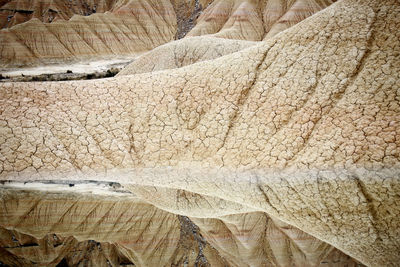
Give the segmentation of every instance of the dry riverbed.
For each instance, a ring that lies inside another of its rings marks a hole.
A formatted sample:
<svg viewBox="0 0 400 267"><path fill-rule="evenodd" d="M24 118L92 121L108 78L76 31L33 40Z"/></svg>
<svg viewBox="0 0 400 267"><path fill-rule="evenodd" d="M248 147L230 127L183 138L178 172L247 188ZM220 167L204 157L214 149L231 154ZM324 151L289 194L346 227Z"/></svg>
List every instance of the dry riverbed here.
<svg viewBox="0 0 400 267"><path fill-rule="evenodd" d="M122 59L103 60L81 63L49 65L25 68L11 69L4 69L0 70L0 81L5 82L19 82L42 81L56 81L77 80L81 80L105 78L114 76L123 68L134 60L134 58L126 58Z"/></svg>

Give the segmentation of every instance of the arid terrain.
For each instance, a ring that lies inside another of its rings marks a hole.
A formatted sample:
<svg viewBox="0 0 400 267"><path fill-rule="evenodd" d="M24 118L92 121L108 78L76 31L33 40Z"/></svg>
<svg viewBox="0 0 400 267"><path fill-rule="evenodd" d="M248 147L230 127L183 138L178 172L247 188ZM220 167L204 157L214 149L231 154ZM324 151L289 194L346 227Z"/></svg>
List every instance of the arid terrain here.
<svg viewBox="0 0 400 267"><path fill-rule="evenodd" d="M74 1L48 0L0 0L0 69L24 82L6 81L0 84L0 266L330 266L400 266L400 29L400 2L396 0L161 0L78 0ZM96 71L108 72L117 63L127 65L110 76L86 77ZM60 80L81 70L79 81L49 81L54 73ZM19 77L24 71L29 78Z"/></svg>

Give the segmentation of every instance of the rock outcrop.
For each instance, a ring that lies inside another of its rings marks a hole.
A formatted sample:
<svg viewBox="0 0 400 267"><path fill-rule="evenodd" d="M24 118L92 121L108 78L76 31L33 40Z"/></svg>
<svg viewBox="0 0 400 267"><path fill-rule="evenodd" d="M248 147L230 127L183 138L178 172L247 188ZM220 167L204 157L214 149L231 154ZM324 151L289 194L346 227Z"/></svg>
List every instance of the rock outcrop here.
<svg viewBox="0 0 400 267"><path fill-rule="evenodd" d="M27 22L0 31L0 49L1 65L9 67L56 63L83 60L92 60L96 58L119 57L128 55L132 56L150 50L155 47L173 40L176 33L176 22L174 10L169 1L155 1L155 3L137 1L133 0L115 4L111 13L100 13L89 16L74 15L71 19L67 21L60 19L50 23L44 23L38 19L32 19Z"/></svg>
<svg viewBox="0 0 400 267"><path fill-rule="evenodd" d="M27 21L33 18L35 18L48 23L58 19L66 20L70 19L73 15L79 15L86 16L95 13L104 13L112 8L116 0L79 0L75 1L49 0L33 0L29 1L19 0L5 0L0 2L0 28L9 28L13 26Z"/></svg>
<svg viewBox="0 0 400 267"><path fill-rule="evenodd" d="M84 186L76 183L72 188L67 184L45 184L46 192L37 183L35 191L27 191L35 188L28 185L17 189L1 189L1 198L0 221L5 222L0 229L0 261L11 266L55 266L64 260L69 266L85 265L100 266L117 266L128 264L132 266L230 266L285 266L289 265L302 266L323 266L327 263L331 266L356 266L357 262L329 245L297 229L277 220L272 220L264 213L258 212L243 214L223 216L216 218L190 218L163 211L141 200L128 192L119 192L105 184L101 187L106 193L95 188L100 185L91 184L92 195L78 189ZM19 225L18 230L10 230L15 224Z"/></svg>
<svg viewBox="0 0 400 267"><path fill-rule="evenodd" d="M256 41L260 41L268 38L292 26L315 13L325 8L336 1L333 0L324 0L320 1L310 0L296 0L292 1L282 0L274 0L270 1L262 0L214 0L200 16L195 27L188 34L188 36L206 35L211 34L216 37Z"/></svg>
<svg viewBox="0 0 400 267"><path fill-rule="evenodd" d="M2 262L2 266L82 266L134 266L130 260L123 255L116 245L108 243L100 243L93 240L88 240L80 242L73 237L64 237L53 234L47 234L44 238L38 239L32 236L23 234L16 231L12 231L0 228L1 243L0 252L0 258Z"/></svg>
<svg viewBox="0 0 400 267"><path fill-rule="evenodd" d="M168 43L158 47L140 56L118 73L118 76L129 75L152 72L162 70L179 68L199 62L207 60L215 59L219 57L239 51L257 44L256 42L218 38L205 36L200 37L191 37Z"/></svg>
<svg viewBox="0 0 400 267"><path fill-rule="evenodd" d="M101 0L91 1L81 0L73 2L40 0L30 1L13 0L4 3L0 9L0 32L0 67L9 68L81 61L120 56L135 56L178 38L182 38L189 32L188 36L212 34L216 37L259 41L289 27L329 5L331 0L316 1L312 0L296 1L252 1L244 0L214 1L208 0L200 1L164 0L160 1L146 0Z"/></svg>
<svg viewBox="0 0 400 267"><path fill-rule="evenodd" d="M176 39L180 39L184 37L195 25L197 19L205 7L206 7L214 0L189 0L185 1L179 0L171 0L171 2L174 7L175 12L176 16L178 29L177 30Z"/></svg>
<svg viewBox="0 0 400 267"><path fill-rule="evenodd" d="M211 266L282 265L315 266L336 258L342 265L357 263L332 247L368 266L394 266L399 264L400 211L400 33L396 28L400 23L400 3L396 0L341 0L306 20L267 40L251 47L231 54L179 68L94 81L2 84L0 103L0 179L4 182L1 193L0 227L42 240L50 233L67 238L73 235L79 243L88 240L113 243L129 261L139 266L190 265L207 261ZM63 187L54 194L40 192L49 181L56 184L64 182L73 185L84 181L121 184L123 192L138 200L130 202L128 196L109 196L105 194L89 204L95 196L85 193L68 193ZM33 182L40 183L39 189L28 189ZM192 237L180 238L186 233L192 233ZM195 250L190 250L191 245L176 244L195 244ZM27 189L18 185L27 182Z"/></svg>

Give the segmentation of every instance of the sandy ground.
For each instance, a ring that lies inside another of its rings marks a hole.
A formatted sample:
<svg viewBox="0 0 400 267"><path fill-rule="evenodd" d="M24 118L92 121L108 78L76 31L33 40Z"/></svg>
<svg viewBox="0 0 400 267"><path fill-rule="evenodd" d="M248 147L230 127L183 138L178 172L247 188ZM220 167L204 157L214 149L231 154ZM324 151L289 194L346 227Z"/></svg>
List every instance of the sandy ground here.
<svg viewBox="0 0 400 267"><path fill-rule="evenodd" d="M106 182L98 182L84 181L76 182L72 181L69 183L65 183L53 181L51 182L46 181L42 182L5 182L0 185L0 190L3 189L24 190L27 191L42 191L56 193L75 193L88 194L103 195L119 197L136 197L132 192L126 191L118 184Z"/></svg>
<svg viewBox="0 0 400 267"><path fill-rule="evenodd" d="M134 60L137 56L133 57L129 57L121 58L106 60L99 60L88 62L83 62L68 64L62 64L41 66L24 68L5 69L1 69L0 72L3 76L7 76L12 77L24 75L28 76L32 76L44 74L48 74L65 73L70 70L74 73L93 73L97 71L106 71L111 68L121 68L125 66Z"/></svg>

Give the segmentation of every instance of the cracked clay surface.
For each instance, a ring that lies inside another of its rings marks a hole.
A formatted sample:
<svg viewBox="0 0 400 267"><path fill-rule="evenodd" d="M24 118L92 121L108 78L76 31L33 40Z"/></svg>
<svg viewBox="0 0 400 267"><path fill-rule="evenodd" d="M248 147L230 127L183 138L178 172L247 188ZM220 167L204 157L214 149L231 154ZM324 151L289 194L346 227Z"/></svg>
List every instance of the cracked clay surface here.
<svg viewBox="0 0 400 267"><path fill-rule="evenodd" d="M370 266L396 266L400 261L400 180L400 30L400 5L398 1L342 0L282 33L249 48L211 60L179 68L93 81L27 83L3 83L0 89L0 179L5 181L48 180L93 180L118 182L144 203L162 214L159 218L171 216L167 223L180 224L173 213L191 217L214 248L222 246L220 240L210 241L218 221L207 224L207 219L218 218L233 225L247 216L254 222L264 215L285 229L285 224L313 237L322 246L332 245L363 264ZM36 209L21 204L18 209L2 208L0 225L34 235L33 230L20 223L22 215ZM300 254L311 262L319 262L332 251L326 247L308 254L303 250ZM67 224L51 222L40 234L64 231ZM3 191L2 202L19 203ZM271 261L283 266L287 258L279 259L274 256ZM265 255L282 255L272 253L275 248L264 248ZM218 256L211 257L222 264L224 259ZM174 233L179 240L179 225Z"/></svg>

